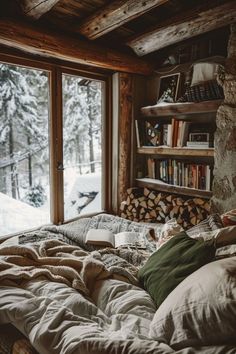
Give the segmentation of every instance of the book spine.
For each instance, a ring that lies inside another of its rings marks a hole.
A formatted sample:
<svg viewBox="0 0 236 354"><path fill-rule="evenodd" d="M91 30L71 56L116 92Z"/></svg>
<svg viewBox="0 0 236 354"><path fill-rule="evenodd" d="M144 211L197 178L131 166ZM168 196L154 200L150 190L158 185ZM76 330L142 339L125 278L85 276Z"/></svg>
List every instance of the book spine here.
<svg viewBox="0 0 236 354"><path fill-rule="evenodd" d="M209 191L210 191L211 187L211 173L210 166L208 165L206 165L206 190Z"/></svg>
<svg viewBox="0 0 236 354"><path fill-rule="evenodd" d="M140 135L139 131L138 122L139 121L135 120L135 126L136 136L137 148L140 148L141 144L140 143Z"/></svg>

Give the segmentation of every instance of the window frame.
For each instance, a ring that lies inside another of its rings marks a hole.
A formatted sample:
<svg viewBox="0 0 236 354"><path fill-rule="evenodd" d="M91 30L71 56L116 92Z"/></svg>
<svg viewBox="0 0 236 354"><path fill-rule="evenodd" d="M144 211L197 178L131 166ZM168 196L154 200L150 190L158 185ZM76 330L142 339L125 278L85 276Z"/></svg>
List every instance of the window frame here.
<svg viewBox="0 0 236 354"><path fill-rule="evenodd" d="M63 124L62 79L62 74L68 74L101 81L104 85L104 99L102 119L103 119L102 154L102 211L107 212L112 212L112 195L111 191L112 179L112 112L112 108L111 104L112 100L112 72L92 68L88 68L74 63L60 62L55 59L37 58L31 57L27 54L9 54L4 51L0 51L0 62L10 64L17 65L34 69L44 70L48 72L49 82L49 143L50 165L50 221L54 224L60 224L71 221L76 219L94 214L84 215L68 220L64 221L63 170L58 166L63 160ZM26 231L22 229L19 233Z"/></svg>

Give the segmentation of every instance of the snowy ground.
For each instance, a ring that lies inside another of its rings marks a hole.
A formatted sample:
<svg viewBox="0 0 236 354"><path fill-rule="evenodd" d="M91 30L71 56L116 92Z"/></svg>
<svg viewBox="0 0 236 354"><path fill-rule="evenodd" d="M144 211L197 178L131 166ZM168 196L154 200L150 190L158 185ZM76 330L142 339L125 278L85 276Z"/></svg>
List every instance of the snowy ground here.
<svg viewBox="0 0 236 354"><path fill-rule="evenodd" d="M18 231L22 231L40 226L49 223L49 213L46 212L33 207L27 204L20 201L14 199L0 192L0 236L18 232Z"/></svg>
<svg viewBox="0 0 236 354"><path fill-rule="evenodd" d="M65 185L66 189L65 198L65 220L72 219L79 215L101 211L101 173L99 172L91 174L79 175L73 174L71 170L65 173ZM35 208L23 202L14 199L0 192L0 236L27 230L47 224L50 222L50 216L49 205L47 204L40 208ZM79 194L85 192L98 192L95 198L79 212L77 210L87 202L87 197L79 198Z"/></svg>
<svg viewBox="0 0 236 354"><path fill-rule="evenodd" d="M78 208L86 204L87 198L85 197L79 197L79 193L88 192L97 192L97 194L93 201L92 201L81 210L80 215L101 211L101 174L99 173L90 174L82 175L76 178L71 186L70 192L65 196L65 206L64 211L65 209L65 220L73 218L78 216Z"/></svg>

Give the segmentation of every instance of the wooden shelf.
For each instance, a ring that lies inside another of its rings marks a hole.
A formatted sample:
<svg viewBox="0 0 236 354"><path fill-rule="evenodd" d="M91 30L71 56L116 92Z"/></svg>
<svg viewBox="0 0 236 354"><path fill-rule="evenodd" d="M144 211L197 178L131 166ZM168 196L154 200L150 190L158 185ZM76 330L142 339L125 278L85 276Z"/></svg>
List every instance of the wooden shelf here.
<svg viewBox="0 0 236 354"><path fill-rule="evenodd" d="M149 106L141 108L141 112L143 116L148 117L152 117L165 116L181 114L188 114L205 113L216 112L218 108L223 101L221 100L213 100L209 101L205 101L197 103L193 102L173 103L160 105Z"/></svg>
<svg viewBox="0 0 236 354"><path fill-rule="evenodd" d="M203 190L195 189L186 187L182 187L168 184L158 180L149 178L143 178L141 179L136 179L136 185L143 188L145 187L162 192L166 192L170 193L179 194L195 197L206 198L208 199L212 197L212 192Z"/></svg>
<svg viewBox="0 0 236 354"><path fill-rule="evenodd" d="M143 146L137 149L138 154L155 155L166 155L174 157L175 156L179 156L200 157L214 157L214 148L200 149L195 149L184 147L181 148L177 147L173 147L173 148L165 146L152 147L148 146Z"/></svg>

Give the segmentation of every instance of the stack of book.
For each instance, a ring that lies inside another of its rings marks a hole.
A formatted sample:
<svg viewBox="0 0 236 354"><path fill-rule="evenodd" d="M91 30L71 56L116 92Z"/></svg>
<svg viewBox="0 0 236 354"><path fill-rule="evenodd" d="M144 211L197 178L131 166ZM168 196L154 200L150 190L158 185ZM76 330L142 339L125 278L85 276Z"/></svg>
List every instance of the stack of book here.
<svg viewBox="0 0 236 354"><path fill-rule="evenodd" d="M142 146L158 146L162 145L170 147L185 147L197 149L204 149L208 148L214 144L209 140L211 140L210 133L204 132L209 130L205 126L201 127L197 126L193 122L181 120L175 119L177 118L172 118L170 124L165 124L161 125L156 123L145 122L143 133L144 134L140 134L139 124L137 120L135 120L135 124L137 147L140 148L142 144ZM205 131L201 131L204 127Z"/></svg>
<svg viewBox="0 0 236 354"><path fill-rule="evenodd" d="M172 118L171 124L167 124L163 125L163 145L164 145L172 147L181 147L185 146L188 139L189 130L190 124L190 122L179 120Z"/></svg>
<svg viewBox="0 0 236 354"><path fill-rule="evenodd" d="M157 160L152 158L148 158L148 177L150 178L159 179L166 183L178 186L186 187L210 191L211 187L211 170L209 165L188 163L182 161L178 161L174 159Z"/></svg>

